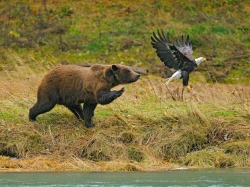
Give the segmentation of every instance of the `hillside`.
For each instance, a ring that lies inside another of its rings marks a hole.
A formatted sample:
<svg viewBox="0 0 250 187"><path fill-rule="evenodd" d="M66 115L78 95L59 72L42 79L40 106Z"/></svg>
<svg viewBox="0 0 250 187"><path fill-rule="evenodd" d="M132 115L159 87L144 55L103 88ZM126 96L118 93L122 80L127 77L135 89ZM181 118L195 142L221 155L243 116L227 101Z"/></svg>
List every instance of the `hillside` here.
<svg viewBox="0 0 250 187"><path fill-rule="evenodd" d="M250 167L250 54L249 50L250 44L250 2L242 0L211 1L137 1L106 1L100 0L86 1L30 1L9 1L0 1L1 29L0 40L0 170L20 171L53 170L112 171L162 170L180 167L197 167L201 168L214 167ZM35 103L37 87L48 70L60 64L98 63L109 64L121 62L136 67L141 67L149 69L149 74L144 76L137 82L126 86L124 95L111 104L104 106L98 105L94 119L96 127L92 129L86 129L83 123L78 121L65 107L58 106L48 113L39 116L37 122L28 122L28 110ZM190 83L193 87L192 91L184 93L184 101L180 97L181 81L177 80L165 87L165 77L171 72L162 65L150 43L150 36L157 28L161 28L172 37L189 34L193 42L195 56L203 56L209 59L190 75Z"/></svg>
<svg viewBox="0 0 250 187"><path fill-rule="evenodd" d="M250 2L242 0L228 0L219 2L215 0L198 2L189 0L185 1L140 1L133 3L135 1L121 1L118 3L115 1L50 1L46 0L40 1L35 1L27 0L25 1L1 1L1 23L2 31L0 34L0 51L1 69L6 70L10 70L16 65L22 65L15 56L21 56L25 64L36 66L38 61L45 59L42 65L46 65L47 57L55 57L56 64L66 60L72 63L86 62L101 63L118 63L122 61L126 64L141 67L148 67L151 72L159 72L156 66L162 65L152 49L150 42L150 35L158 28L162 28L171 37L175 38L183 35L189 34L193 42L195 56L205 56L209 61L201 66L199 70L209 82L218 82L237 83L239 77L241 82L245 82L249 83L249 47L250 43L249 39L250 31L249 26Z"/></svg>

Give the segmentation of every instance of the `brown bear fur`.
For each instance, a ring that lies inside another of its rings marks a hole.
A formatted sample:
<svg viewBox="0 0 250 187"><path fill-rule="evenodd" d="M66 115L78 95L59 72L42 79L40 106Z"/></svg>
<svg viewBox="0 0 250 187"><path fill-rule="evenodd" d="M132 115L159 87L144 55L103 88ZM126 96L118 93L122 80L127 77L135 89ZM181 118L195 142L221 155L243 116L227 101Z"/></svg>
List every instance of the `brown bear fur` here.
<svg viewBox="0 0 250 187"><path fill-rule="evenodd" d="M65 106L73 112L77 118L84 120L87 127L93 127L91 120L92 117L97 104L108 104L118 97L124 92L124 88L118 91L111 91L112 88L120 84L125 84L134 82L139 79L140 75L130 69L128 66L120 65L94 65L91 67L83 67L76 65L62 65L51 70L43 79L38 89L36 104L29 110L29 120L36 120L37 115L50 111L57 103ZM80 103L85 103L83 108Z"/></svg>

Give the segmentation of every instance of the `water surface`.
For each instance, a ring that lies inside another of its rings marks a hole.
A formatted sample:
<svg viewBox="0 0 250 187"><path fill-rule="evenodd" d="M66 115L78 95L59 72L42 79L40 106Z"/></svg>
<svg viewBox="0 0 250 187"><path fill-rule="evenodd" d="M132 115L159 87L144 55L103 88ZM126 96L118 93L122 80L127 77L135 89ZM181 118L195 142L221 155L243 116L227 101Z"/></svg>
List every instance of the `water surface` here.
<svg viewBox="0 0 250 187"><path fill-rule="evenodd" d="M182 170L178 171L156 172L90 172L86 173L82 172L49 172L27 173L0 173L0 187L33 187L31 186L39 187L119 187L183 187L250 187L250 170L238 170L226 169L224 170Z"/></svg>

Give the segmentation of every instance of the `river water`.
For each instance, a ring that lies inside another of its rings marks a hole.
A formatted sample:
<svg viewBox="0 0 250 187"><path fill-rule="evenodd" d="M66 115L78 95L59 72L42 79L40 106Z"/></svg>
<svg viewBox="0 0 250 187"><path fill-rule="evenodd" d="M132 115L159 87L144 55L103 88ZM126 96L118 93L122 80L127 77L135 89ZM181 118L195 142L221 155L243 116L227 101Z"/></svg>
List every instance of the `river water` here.
<svg viewBox="0 0 250 187"><path fill-rule="evenodd" d="M81 172L47 172L25 173L0 173L0 187L74 187L143 187L213 187L250 187L250 170L238 169L226 169L222 170L218 169L219 170L183 170L160 172L87 172L89 173Z"/></svg>

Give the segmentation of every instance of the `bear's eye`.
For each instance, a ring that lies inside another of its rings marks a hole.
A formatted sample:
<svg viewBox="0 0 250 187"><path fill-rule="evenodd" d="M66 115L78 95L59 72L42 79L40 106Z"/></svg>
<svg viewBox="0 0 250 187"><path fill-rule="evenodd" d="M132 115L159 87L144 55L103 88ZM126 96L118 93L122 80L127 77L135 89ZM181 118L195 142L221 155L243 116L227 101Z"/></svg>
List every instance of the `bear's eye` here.
<svg viewBox="0 0 250 187"><path fill-rule="evenodd" d="M127 74L129 74L131 72L127 69L126 69L123 71Z"/></svg>

